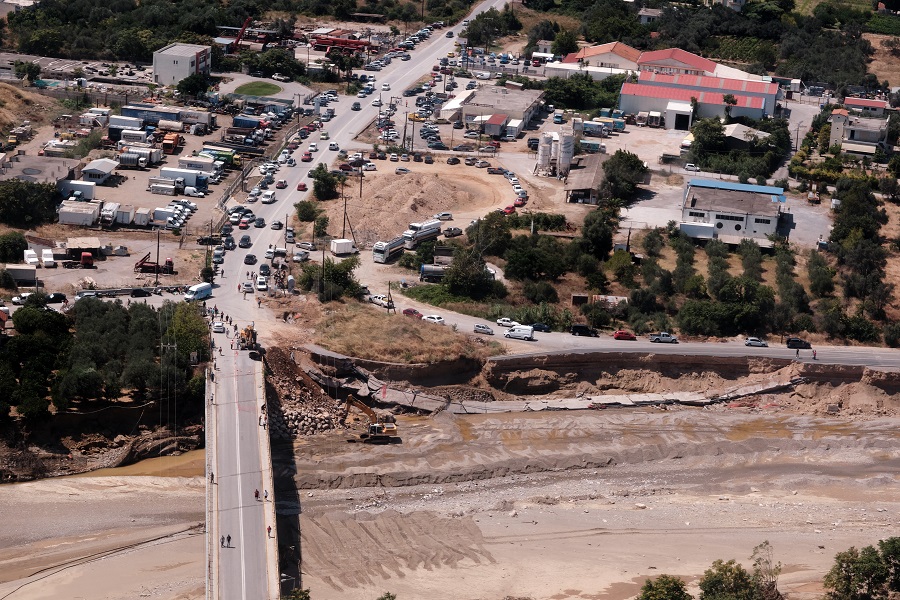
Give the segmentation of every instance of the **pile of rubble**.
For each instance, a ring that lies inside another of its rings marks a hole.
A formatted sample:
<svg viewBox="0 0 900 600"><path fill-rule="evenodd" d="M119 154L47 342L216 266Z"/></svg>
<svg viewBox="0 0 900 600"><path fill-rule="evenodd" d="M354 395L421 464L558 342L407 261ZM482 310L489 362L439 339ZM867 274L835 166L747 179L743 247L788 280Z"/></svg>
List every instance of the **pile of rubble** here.
<svg viewBox="0 0 900 600"><path fill-rule="evenodd" d="M269 427L271 437L276 440L290 440L303 435L311 435L342 427L343 408L341 404L323 393L318 385L309 378L292 360L289 352L277 347L266 350L265 360L268 367L267 394Z"/></svg>

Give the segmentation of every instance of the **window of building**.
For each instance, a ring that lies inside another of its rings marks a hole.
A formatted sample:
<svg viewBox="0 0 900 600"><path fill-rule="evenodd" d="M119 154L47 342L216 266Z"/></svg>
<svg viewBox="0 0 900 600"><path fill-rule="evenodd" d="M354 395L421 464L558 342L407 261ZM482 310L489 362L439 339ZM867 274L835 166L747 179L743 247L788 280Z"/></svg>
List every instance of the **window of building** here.
<svg viewBox="0 0 900 600"><path fill-rule="evenodd" d="M754 218L754 222L758 224L767 224L767 225L771 223L771 219L758 218Z"/></svg>
<svg viewBox="0 0 900 600"><path fill-rule="evenodd" d="M743 222L745 217L740 216L728 215L724 215L718 214L714 217L718 220L731 221L739 221Z"/></svg>
<svg viewBox="0 0 900 600"><path fill-rule="evenodd" d="M689 216L694 217L698 217L703 218L707 215L703 212L701 212L689 211Z"/></svg>

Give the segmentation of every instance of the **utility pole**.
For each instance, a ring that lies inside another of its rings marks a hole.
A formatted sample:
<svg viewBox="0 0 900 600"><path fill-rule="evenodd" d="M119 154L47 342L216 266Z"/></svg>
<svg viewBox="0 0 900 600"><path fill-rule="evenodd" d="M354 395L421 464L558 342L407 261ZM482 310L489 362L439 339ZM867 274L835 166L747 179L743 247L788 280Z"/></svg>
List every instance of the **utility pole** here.
<svg viewBox="0 0 900 600"><path fill-rule="evenodd" d="M803 122L799 122L797 125L796 135L795 148L794 147L795 152L799 150L799 134L801 126L805 124Z"/></svg>
<svg viewBox="0 0 900 600"><path fill-rule="evenodd" d="M156 258L155 281L154 285L158 287L159 279L159 261L160 239L160 229L157 229L157 241Z"/></svg>

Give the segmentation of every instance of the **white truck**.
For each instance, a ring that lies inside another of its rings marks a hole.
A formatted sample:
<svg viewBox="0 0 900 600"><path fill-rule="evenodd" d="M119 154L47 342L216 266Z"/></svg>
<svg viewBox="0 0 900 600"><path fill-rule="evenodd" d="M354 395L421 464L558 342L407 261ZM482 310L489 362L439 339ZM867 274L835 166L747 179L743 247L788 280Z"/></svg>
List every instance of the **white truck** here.
<svg viewBox="0 0 900 600"><path fill-rule="evenodd" d="M333 239L330 243L330 250L333 255L338 256L342 255L355 254L359 252L352 240L344 239Z"/></svg>
<svg viewBox="0 0 900 600"><path fill-rule="evenodd" d="M41 262L45 268L56 268L56 263L54 258L52 249L44 248L41 254Z"/></svg>
<svg viewBox="0 0 900 600"><path fill-rule="evenodd" d="M678 343L678 339L667 332L660 332L658 333L650 334L649 341L655 343Z"/></svg>

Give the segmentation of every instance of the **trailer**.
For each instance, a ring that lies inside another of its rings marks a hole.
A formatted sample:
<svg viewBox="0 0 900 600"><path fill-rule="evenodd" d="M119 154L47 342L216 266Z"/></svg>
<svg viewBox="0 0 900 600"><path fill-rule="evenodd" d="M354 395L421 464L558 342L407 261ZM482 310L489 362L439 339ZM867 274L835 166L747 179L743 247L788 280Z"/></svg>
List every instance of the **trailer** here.
<svg viewBox="0 0 900 600"><path fill-rule="evenodd" d="M200 152L198 156L206 155L216 159L218 161L222 161L226 167L240 166L242 164L242 160L238 152L234 149L213 145L205 144Z"/></svg>
<svg viewBox="0 0 900 600"><path fill-rule="evenodd" d="M180 112L180 119L182 123L192 125L196 124L203 125L208 129L217 127L217 117L215 114L208 111L196 109L188 110L182 109Z"/></svg>
<svg viewBox="0 0 900 600"><path fill-rule="evenodd" d="M658 128L662 126L662 116L660 112L656 111L649 111L647 119L647 125L652 128Z"/></svg>
<svg viewBox="0 0 900 600"><path fill-rule="evenodd" d="M246 115L237 115L233 118L232 127L256 129L260 128L262 121L260 118Z"/></svg>
<svg viewBox="0 0 900 600"><path fill-rule="evenodd" d="M428 265L422 264L420 271L420 281L436 283L442 281L448 268L448 265Z"/></svg>
<svg viewBox="0 0 900 600"><path fill-rule="evenodd" d="M157 130L182 133L184 129L183 125L180 121L174 120L161 119L157 125Z"/></svg>
<svg viewBox="0 0 900 600"><path fill-rule="evenodd" d="M152 183L149 188L150 193L154 194L172 196L176 195L177 192L174 183L172 184Z"/></svg>
<svg viewBox="0 0 900 600"><path fill-rule="evenodd" d="M178 168L187 169L198 171L205 173L210 173L214 174L221 171L221 163L218 161L211 157L197 156L188 156L184 157L180 157L178 161ZM217 166L217 162L219 162L219 166Z"/></svg>
<svg viewBox="0 0 900 600"><path fill-rule="evenodd" d="M76 192L80 193L79 199L89 201L95 199L96 187L96 183L92 182L87 182L79 180L62 180L57 185L57 189L64 198L69 199L75 196Z"/></svg>
<svg viewBox="0 0 900 600"><path fill-rule="evenodd" d="M359 252L352 240L344 239L333 239L330 243L330 250L333 255L337 256L351 254L355 254Z"/></svg>
<svg viewBox="0 0 900 600"><path fill-rule="evenodd" d="M121 132L120 141L128 143L147 143L148 135L146 131L127 129L123 129Z"/></svg>
<svg viewBox="0 0 900 600"><path fill-rule="evenodd" d="M109 126L113 128L138 130L142 129L144 125L144 121L140 118L128 116L124 116L124 111L122 115L111 115L109 118Z"/></svg>
<svg viewBox="0 0 900 600"><path fill-rule="evenodd" d="M161 120L180 121L181 114L181 110L177 108L147 103L135 103L121 107L121 115L131 117L138 118L147 123L155 125Z"/></svg>
<svg viewBox="0 0 900 600"><path fill-rule="evenodd" d="M144 147L131 144L122 148L124 152L133 153L138 155L146 160L148 166L162 162L163 158L163 154L162 149L158 148Z"/></svg>
<svg viewBox="0 0 900 600"><path fill-rule="evenodd" d="M36 274L36 267L32 265L10 264L6 264L4 269L8 274L12 276L16 283L24 285L34 285L37 279Z"/></svg>
<svg viewBox="0 0 900 600"><path fill-rule="evenodd" d="M130 225L134 219L135 215L135 209L133 205L120 205L115 213L114 222L121 225Z"/></svg>
<svg viewBox="0 0 900 600"><path fill-rule="evenodd" d="M132 222L137 226L147 226L151 224L152 218L152 213L151 209L143 207L135 209Z"/></svg>

